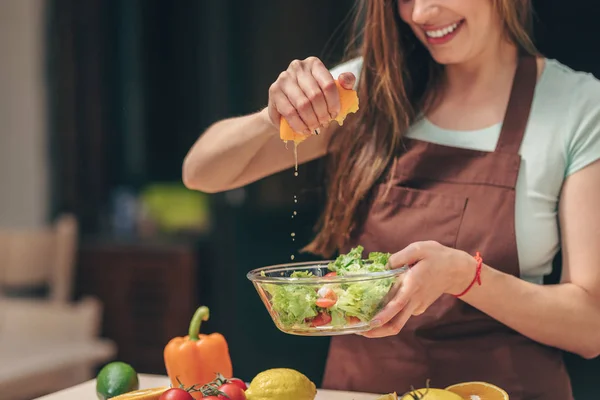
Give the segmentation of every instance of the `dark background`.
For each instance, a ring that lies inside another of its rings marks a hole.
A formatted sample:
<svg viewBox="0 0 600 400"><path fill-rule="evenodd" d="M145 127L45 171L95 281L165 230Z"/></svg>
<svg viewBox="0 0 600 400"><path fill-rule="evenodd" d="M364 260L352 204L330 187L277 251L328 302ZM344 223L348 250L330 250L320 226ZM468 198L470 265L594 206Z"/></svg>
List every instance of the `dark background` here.
<svg viewBox="0 0 600 400"><path fill-rule="evenodd" d="M331 67L341 58L346 42L348 15L355 3L350 0L257 1L141 0L53 0L48 19L48 83L51 87L52 147L52 212L74 211L81 222L83 249L101 241L111 249L123 245L106 227L111 214L110 199L115 189L124 186L136 191L153 182L180 182L182 159L201 132L218 119L257 111L266 104L268 87L292 59L318 55ZM235 202L226 194L210 195L213 229L205 235L152 239L184 246L194 254L196 303L210 305L213 316L204 328L223 333L228 339L237 376L248 379L266 368L287 366L299 369L319 384L329 340L288 336L277 331L245 274L252 268L286 261L299 245L308 242L322 202L319 195L320 165L318 161L301 167L300 177L294 180L289 170L243 188L242 202ZM541 52L574 68L600 75L600 38L594 27L599 6L590 1L537 0L535 37ZM576 390L580 394L594 387L594 378L600 370L597 360L584 362L577 357L568 356ZM139 362L134 366L141 372L164 373L155 364ZM290 222L293 194L299 195L299 218ZM148 239L127 238L134 243L143 254ZM185 335L187 327L179 323L175 329ZM291 231L296 232L295 244L288 239ZM166 295L177 296L176 287ZM105 320L110 322L112 315L105 312Z"/></svg>

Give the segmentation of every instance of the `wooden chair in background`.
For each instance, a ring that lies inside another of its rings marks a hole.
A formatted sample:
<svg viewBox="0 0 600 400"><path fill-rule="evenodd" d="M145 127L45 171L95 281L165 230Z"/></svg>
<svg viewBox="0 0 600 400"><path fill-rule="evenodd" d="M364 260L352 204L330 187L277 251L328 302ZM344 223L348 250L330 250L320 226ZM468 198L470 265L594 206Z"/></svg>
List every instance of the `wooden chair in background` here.
<svg viewBox="0 0 600 400"><path fill-rule="evenodd" d="M82 382L93 377L96 366L109 360L116 355L115 343L99 338L102 316L102 305L97 299L89 297L76 302L72 302L73 280L77 248L78 227L76 219L71 215L63 215L58 218L52 226L35 230L0 230L0 392L4 400L15 400L28 399Z"/></svg>

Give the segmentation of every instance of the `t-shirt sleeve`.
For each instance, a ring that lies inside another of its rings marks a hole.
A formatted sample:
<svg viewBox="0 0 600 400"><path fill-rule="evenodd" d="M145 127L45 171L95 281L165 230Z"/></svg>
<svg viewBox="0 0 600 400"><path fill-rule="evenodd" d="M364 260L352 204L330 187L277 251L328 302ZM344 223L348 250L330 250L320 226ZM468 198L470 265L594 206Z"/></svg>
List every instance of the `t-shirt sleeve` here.
<svg viewBox="0 0 600 400"><path fill-rule="evenodd" d="M583 78L581 84L574 92L574 100L572 118L576 119L573 124L574 128L568 140L566 148L567 161L565 175L569 176L600 159L600 81L595 78L590 74L586 74Z"/></svg>
<svg viewBox="0 0 600 400"><path fill-rule="evenodd" d="M354 87L355 91L357 89L360 76L362 68L362 57L358 57L342 63L330 69L330 73L331 73L334 79L337 79L341 73L347 72L351 72L356 76L356 81Z"/></svg>

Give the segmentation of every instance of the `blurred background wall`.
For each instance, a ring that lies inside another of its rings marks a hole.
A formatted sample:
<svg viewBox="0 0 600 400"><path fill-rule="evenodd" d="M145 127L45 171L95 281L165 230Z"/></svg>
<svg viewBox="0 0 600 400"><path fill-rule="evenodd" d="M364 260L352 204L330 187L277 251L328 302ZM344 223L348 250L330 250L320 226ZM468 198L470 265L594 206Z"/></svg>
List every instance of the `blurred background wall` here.
<svg viewBox="0 0 600 400"><path fill-rule="evenodd" d="M2 186L0 198L0 226L40 226L46 222L49 209L48 160L47 146L48 138L44 51L45 45L45 2L37 0L0 1L0 158L0 182Z"/></svg>
<svg viewBox="0 0 600 400"><path fill-rule="evenodd" d="M131 364L141 372L163 373L162 348L171 337L186 334L189 317L200 303L210 306L213 315L204 329L222 332L229 339L236 374L248 380L258 371L278 365L297 368L319 383L329 340L288 336L276 330L245 275L252 268L288 261L293 253L299 262L307 258L295 252L309 240L322 203L320 194L321 166L319 161L301 167L298 179L288 170L235 191L213 195L191 192L181 186L181 163L187 151L204 129L220 118L257 111L267 103L267 88L292 59L316 55L332 66L342 59L354 1L180 0L2 0L0 4L0 226L34 227L48 223L64 211L75 214L80 226L73 299L94 294L104 305L102 335L118 343L118 358ZM593 29L599 5L586 1L536 0L536 37L542 52L575 68L600 75L599 35ZM592 385L599 362L569 357L578 391ZM291 221L291 210L297 210L299 217Z"/></svg>

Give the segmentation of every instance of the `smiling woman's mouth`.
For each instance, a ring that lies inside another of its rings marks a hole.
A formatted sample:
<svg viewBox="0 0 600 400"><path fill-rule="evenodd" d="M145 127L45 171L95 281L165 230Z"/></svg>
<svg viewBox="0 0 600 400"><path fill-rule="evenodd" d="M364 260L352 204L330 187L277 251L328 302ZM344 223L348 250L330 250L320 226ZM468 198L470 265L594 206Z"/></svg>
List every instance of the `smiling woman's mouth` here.
<svg viewBox="0 0 600 400"><path fill-rule="evenodd" d="M424 29L425 34L429 43L435 44L439 44L446 43L456 35L464 23L464 19L446 26L435 29Z"/></svg>

